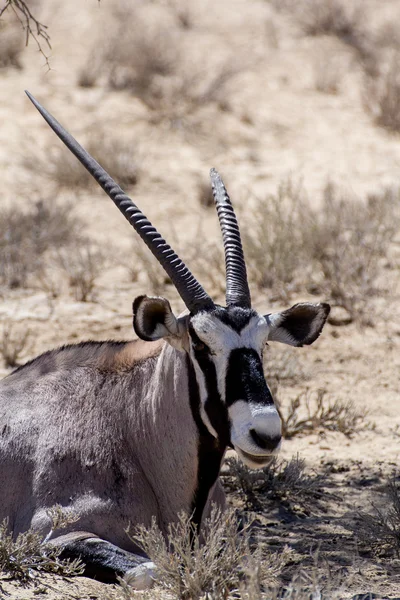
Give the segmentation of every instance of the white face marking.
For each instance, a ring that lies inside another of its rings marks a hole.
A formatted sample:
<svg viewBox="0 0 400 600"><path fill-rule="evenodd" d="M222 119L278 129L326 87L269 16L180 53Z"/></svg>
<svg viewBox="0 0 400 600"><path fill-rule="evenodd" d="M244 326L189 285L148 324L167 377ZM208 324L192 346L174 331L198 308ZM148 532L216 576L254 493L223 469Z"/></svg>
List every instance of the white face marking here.
<svg viewBox="0 0 400 600"><path fill-rule="evenodd" d="M250 434L250 430L255 430L259 435L275 439L280 438L281 434L281 421L275 406L271 405L266 406L262 405L249 403L244 401L236 401L228 410L231 421L231 441L242 460L252 468L258 468L268 463L272 454L276 453L279 448L278 446L273 452L268 452L257 445ZM250 459L246 454L250 455L258 459L265 457L265 461L261 464Z"/></svg>
<svg viewBox="0 0 400 600"><path fill-rule="evenodd" d="M265 318L259 315L252 316L246 326L238 333L231 327L220 320L217 316L207 313L200 313L192 318L191 323L200 340L207 345L211 353L210 359L214 362L216 372L218 389L221 399L225 404L226 398L226 377L229 357L232 351L237 348L247 348L255 350L261 358L263 348L268 338L269 327ZM242 460L252 468L260 468L270 461L271 452L258 446L249 432L253 430L262 436L273 439L279 438L281 434L281 421L274 405L249 403L243 399L235 402L227 409L231 426L231 441ZM211 433L217 438L217 433L212 426L204 408L204 404L207 398L207 388L204 374L195 357L193 349L191 349L192 357L200 392L202 406L201 413L203 421Z"/></svg>
<svg viewBox="0 0 400 600"><path fill-rule="evenodd" d="M265 318L259 315L255 315L250 319L248 324L238 333L230 326L224 323L216 317L208 313L200 313L192 318L191 322L198 336L208 347L212 354L212 359L215 365L217 375L218 389L221 397L225 402L225 386L228 361L231 351L237 348L248 348L253 349L261 356L262 350L267 340L269 328ZM204 380L201 369L196 369L199 383L202 401L205 402L207 396L207 392L205 382L201 386L199 380L200 376ZM198 365L195 359L193 364Z"/></svg>

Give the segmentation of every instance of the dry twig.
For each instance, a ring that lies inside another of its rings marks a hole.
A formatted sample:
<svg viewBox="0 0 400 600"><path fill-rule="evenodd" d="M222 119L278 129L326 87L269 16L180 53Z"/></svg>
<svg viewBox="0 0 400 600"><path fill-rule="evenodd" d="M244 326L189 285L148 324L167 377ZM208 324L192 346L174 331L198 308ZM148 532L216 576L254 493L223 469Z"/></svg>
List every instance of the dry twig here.
<svg viewBox="0 0 400 600"><path fill-rule="evenodd" d="M23 0L5 0L5 4L0 10L0 19L6 11L10 9L16 16L25 32L26 40L25 42L27 47L30 37L34 40L41 55L44 57L46 66L50 69L49 58L43 49L42 42L44 42L51 51L50 37L47 31L47 26L40 22L32 13L27 3Z"/></svg>

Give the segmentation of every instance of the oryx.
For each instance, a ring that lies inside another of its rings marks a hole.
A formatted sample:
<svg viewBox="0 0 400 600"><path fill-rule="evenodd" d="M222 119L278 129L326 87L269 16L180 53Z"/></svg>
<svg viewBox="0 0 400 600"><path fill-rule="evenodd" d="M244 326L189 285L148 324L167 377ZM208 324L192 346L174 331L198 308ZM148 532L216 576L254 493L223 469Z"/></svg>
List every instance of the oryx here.
<svg viewBox="0 0 400 600"><path fill-rule="evenodd" d="M56 504L81 515L63 534L52 534L53 542L63 546L63 556L81 557L86 566L86 574L104 581L114 581L117 575L128 575L137 587L149 585L154 566L125 534L128 523L149 525L154 514L163 533L181 510L190 513L198 531L213 502L223 507L224 496L218 477L225 450L231 446L245 463L254 469L264 466L281 442L281 421L264 377L262 355L267 340L300 346L316 341L330 311L327 304L300 303L280 313L261 315L252 309L239 228L227 191L217 171L211 170L212 186L224 242L226 266L226 308L215 304L193 275L132 201L92 157L28 94L43 117L111 198L163 266L186 305L188 312L177 319L166 298L141 296L133 302L133 327L140 340L129 342L90 342L64 347L43 354L7 376L0 384L0 521L6 517L14 534L32 527L46 535L51 528L47 509Z"/></svg>

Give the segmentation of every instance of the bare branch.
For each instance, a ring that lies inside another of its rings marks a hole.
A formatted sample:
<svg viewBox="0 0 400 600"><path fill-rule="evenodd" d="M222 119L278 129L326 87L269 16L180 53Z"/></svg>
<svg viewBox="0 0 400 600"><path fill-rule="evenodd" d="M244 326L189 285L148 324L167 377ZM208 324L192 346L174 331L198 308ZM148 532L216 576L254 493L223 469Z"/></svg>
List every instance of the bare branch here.
<svg viewBox="0 0 400 600"><path fill-rule="evenodd" d="M47 26L40 22L32 13L27 4L24 0L5 0L5 4L0 10L0 19L6 11L11 10L19 21L22 27L25 32L26 40L25 42L27 47L30 38L32 38L36 44L39 52L44 57L46 65L50 70L49 57L43 49L42 44L44 43L51 51L50 37L47 31Z"/></svg>

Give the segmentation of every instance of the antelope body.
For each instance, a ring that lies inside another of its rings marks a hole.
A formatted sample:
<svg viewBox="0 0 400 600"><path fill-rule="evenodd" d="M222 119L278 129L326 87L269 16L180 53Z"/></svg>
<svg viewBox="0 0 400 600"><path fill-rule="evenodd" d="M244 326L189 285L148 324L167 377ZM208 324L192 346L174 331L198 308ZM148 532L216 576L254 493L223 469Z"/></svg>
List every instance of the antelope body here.
<svg viewBox="0 0 400 600"><path fill-rule="evenodd" d="M105 190L163 266L188 308L188 313L176 318L165 298L141 296L133 302L134 329L140 340L132 342L88 342L47 352L5 377L0 386L0 520L7 518L14 535L31 527L50 537L52 543L62 546L64 557L83 559L87 575L109 582L124 574L135 587L150 586L155 567L125 533L128 523L149 525L154 515L163 533L181 510L190 513L198 532L213 502L224 507L224 495L217 476L227 447L234 447L241 459L252 468L262 467L279 447L281 438L280 419L264 377L261 352L268 339L298 346L312 343L320 333L329 312L329 305L302 303L278 314L259 315L252 309L238 225L228 194L216 170L211 171L213 190L224 241L227 276L226 307L217 306L141 212L91 156L28 94L47 122ZM79 520L62 532L50 533L51 523L47 510L56 504L79 515Z"/></svg>

